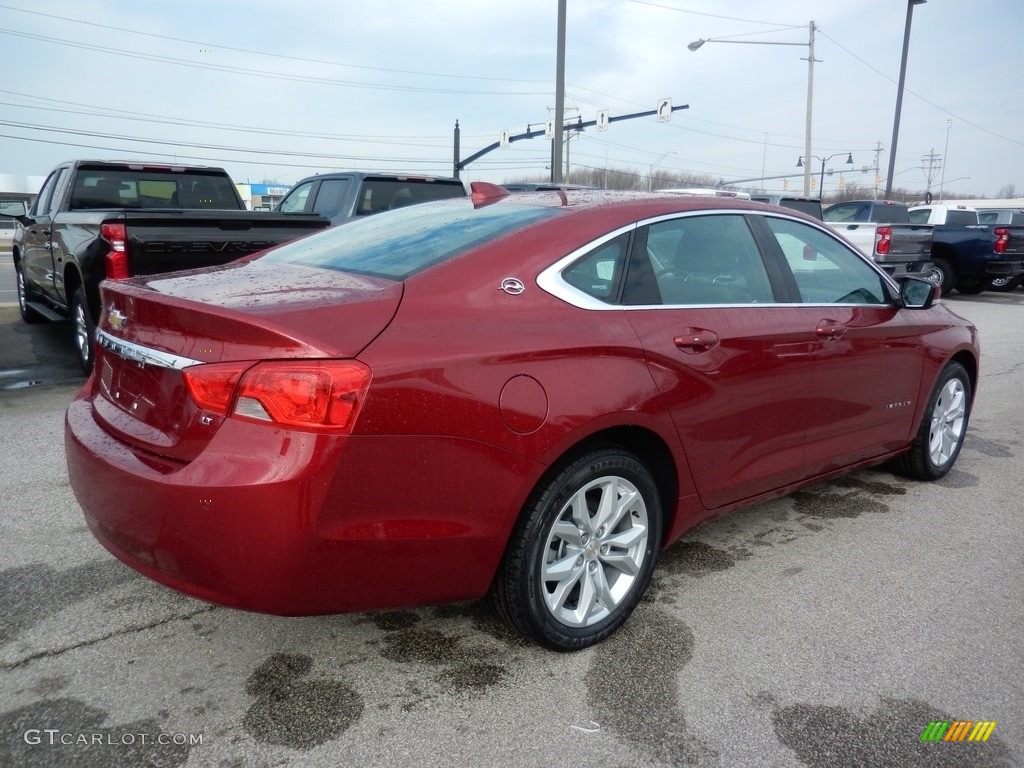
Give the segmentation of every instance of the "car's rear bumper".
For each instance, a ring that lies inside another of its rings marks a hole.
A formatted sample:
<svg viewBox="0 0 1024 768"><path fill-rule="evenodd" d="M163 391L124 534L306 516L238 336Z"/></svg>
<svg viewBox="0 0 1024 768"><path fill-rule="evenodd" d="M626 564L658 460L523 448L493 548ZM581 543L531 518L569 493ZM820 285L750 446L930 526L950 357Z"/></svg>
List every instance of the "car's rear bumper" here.
<svg viewBox="0 0 1024 768"><path fill-rule="evenodd" d="M929 261L923 261L921 262L895 263L890 264L886 263L880 263L879 266L895 279L910 277L922 279L928 279L932 272L933 264Z"/></svg>
<svg viewBox="0 0 1024 768"><path fill-rule="evenodd" d="M990 261L985 264L985 274L991 277L995 277L1012 278L1024 274L1024 260L1018 261Z"/></svg>
<svg viewBox="0 0 1024 768"><path fill-rule="evenodd" d="M248 610L285 615L325 614L475 599L486 593L517 510L508 509L528 469L498 450L481 444L428 437L328 437L227 420L204 452L189 464L171 465L111 437L95 420L86 394L79 395L66 412L65 444L69 477L91 532L109 551L132 568L169 587L212 602ZM439 463L458 461L459 472L440 473Z"/></svg>

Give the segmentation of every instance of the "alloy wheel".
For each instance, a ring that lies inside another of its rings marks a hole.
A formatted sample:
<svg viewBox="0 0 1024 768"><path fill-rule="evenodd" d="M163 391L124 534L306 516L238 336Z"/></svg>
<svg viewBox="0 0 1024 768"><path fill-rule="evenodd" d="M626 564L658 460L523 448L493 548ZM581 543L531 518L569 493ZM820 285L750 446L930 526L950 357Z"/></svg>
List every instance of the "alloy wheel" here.
<svg viewBox="0 0 1024 768"><path fill-rule="evenodd" d="M943 387L933 409L929 434L929 450L932 461L936 467L942 467L954 456L963 436L966 425L966 392L962 382L957 378L950 378Z"/></svg>
<svg viewBox="0 0 1024 768"><path fill-rule="evenodd" d="M606 619L630 593L639 574L647 551L649 526L648 511L642 494L632 483L620 476L598 477L581 488L563 505L548 533L540 575L546 608L559 623L572 627L588 627Z"/></svg>

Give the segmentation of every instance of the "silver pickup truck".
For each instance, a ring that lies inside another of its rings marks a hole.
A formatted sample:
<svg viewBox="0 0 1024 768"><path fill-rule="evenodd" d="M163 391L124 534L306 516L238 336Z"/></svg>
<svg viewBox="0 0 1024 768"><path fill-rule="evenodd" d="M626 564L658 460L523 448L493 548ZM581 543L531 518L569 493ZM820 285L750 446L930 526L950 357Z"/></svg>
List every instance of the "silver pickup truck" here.
<svg viewBox="0 0 1024 768"><path fill-rule="evenodd" d="M900 202L878 200L840 202L824 209L823 218L826 224L873 260L895 278L910 277L930 279L933 272L930 260L934 230L931 225L910 223L907 206Z"/></svg>

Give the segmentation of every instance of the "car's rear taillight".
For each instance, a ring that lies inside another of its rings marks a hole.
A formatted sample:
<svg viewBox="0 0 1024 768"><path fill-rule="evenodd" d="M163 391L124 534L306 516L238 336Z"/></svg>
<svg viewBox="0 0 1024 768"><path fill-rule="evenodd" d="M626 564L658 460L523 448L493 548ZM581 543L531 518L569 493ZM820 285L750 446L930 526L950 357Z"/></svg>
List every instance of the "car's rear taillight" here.
<svg viewBox="0 0 1024 768"><path fill-rule="evenodd" d="M184 380L195 403L202 409L224 416L228 414L239 381L242 375L253 363L231 363L199 365L184 369Z"/></svg>
<svg viewBox="0 0 1024 768"><path fill-rule="evenodd" d="M889 255L891 246L891 238L892 230L890 226L883 226L879 225L876 230L875 254L883 256Z"/></svg>
<svg viewBox="0 0 1024 768"><path fill-rule="evenodd" d="M105 257L105 275L107 279L123 279L129 277L130 273L126 245L126 226L122 223L103 223L100 230L101 238L108 243L109 250Z"/></svg>
<svg viewBox="0 0 1024 768"><path fill-rule="evenodd" d="M371 369L356 360L341 361L271 361L259 363L246 362L199 365L184 369L183 373L191 396L199 407L217 414L295 427L342 433L351 432L371 379Z"/></svg>
<svg viewBox="0 0 1024 768"><path fill-rule="evenodd" d="M998 227L993 230L993 232L996 238L994 245L994 253L999 254L1003 254L1006 252L1010 239L1010 233L1008 229L1004 227Z"/></svg>

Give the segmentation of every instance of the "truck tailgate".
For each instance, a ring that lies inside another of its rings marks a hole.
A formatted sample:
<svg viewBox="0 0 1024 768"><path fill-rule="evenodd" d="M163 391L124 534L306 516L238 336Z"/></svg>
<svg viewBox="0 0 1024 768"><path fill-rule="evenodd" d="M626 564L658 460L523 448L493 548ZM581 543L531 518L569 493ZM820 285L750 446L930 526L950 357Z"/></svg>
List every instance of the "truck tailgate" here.
<svg viewBox="0 0 1024 768"><path fill-rule="evenodd" d="M330 224L327 219L318 215L283 214L243 211L211 210L124 212L130 275L147 275L223 264L246 255L263 250L326 228Z"/></svg>

